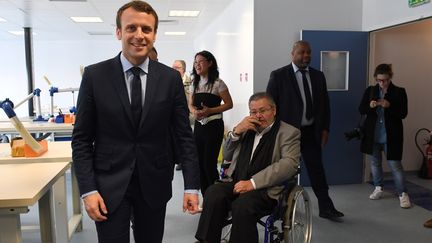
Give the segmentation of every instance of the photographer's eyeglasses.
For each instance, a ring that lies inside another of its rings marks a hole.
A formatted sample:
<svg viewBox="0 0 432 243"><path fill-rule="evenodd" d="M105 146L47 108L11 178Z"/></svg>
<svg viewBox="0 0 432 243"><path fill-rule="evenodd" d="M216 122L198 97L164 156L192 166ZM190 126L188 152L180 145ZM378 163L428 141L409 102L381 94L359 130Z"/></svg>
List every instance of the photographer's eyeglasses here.
<svg viewBox="0 0 432 243"><path fill-rule="evenodd" d="M252 116L256 116L258 114L263 115L268 111L272 110L274 108L272 107L271 107L267 109L261 109L256 111L252 110L248 113Z"/></svg>
<svg viewBox="0 0 432 243"><path fill-rule="evenodd" d="M384 83L389 81L391 79L376 79L376 82L380 83Z"/></svg>

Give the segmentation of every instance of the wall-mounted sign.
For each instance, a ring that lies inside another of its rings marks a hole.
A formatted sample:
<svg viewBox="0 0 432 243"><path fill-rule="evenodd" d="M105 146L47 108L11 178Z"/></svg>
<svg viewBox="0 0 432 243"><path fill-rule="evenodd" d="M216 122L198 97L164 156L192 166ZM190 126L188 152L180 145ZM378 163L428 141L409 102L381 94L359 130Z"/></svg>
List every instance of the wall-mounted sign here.
<svg viewBox="0 0 432 243"><path fill-rule="evenodd" d="M420 5L425 4L430 2L430 0L408 0L409 6L410 7L415 7Z"/></svg>

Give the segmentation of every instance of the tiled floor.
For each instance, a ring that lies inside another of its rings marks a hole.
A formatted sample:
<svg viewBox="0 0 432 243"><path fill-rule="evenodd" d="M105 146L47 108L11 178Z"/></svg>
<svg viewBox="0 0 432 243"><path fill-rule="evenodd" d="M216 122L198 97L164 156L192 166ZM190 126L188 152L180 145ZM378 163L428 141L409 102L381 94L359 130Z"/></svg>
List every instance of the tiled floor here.
<svg viewBox="0 0 432 243"><path fill-rule="evenodd" d="M414 183L407 180L406 185L406 186L411 202L418 206L422 207L427 210L432 211L432 191L430 187L428 188ZM393 180L385 180L384 183L384 190L391 192L396 196L397 194Z"/></svg>
<svg viewBox="0 0 432 243"><path fill-rule="evenodd" d="M318 217L317 204L316 199L310 188L306 188L312 198L313 212L312 243L428 243L432 242L432 230L422 227L423 222L432 217L432 212L416 204L412 209L401 209L397 197L393 195L391 188L386 186L384 197L380 200L369 200L368 196L374 188L369 184L363 184L330 186L330 193L338 210L346 213L342 223L329 221ZM173 197L168 204L164 239L163 243L191 243L195 241L194 237L199 215L190 215L183 213L181 209L183 186L181 171L176 171L173 183ZM73 235L71 243L90 243L97 242L94 225L85 214L84 219L84 230ZM412 188L420 186L429 193L432 188L432 180L423 180L413 176L409 176L409 189L413 190L412 195L414 200L416 192ZM34 243L39 242L39 232L37 228L23 231L23 243ZM29 214L23 215L22 219L23 225L36 225L38 221L37 210L32 210ZM432 202L432 197L422 197L422 201ZM259 226L261 231L263 227Z"/></svg>

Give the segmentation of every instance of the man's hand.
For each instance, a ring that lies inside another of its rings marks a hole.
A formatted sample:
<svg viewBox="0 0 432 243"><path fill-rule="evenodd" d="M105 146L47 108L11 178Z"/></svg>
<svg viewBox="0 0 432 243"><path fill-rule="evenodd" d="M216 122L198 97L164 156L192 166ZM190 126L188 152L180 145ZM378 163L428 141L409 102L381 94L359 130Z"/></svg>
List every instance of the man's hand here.
<svg viewBox="0 0 432 243"><path fill-rule="evenodd" d="M195 214L199 212L199 198L198 194L192 193L184 193L183 206L183 212L189 211L188 212L191 214Z"/></svg>
<svg viewBox="0 0 432 243"><path fill-rule="evenodd" d="M327 130L323 130L321 136L321 146L322 148L327 144L328 140L329 134Z"/></svg>
<svg viewBox="0 0 432 243"><path fill-rule="evenodd" d="M84 205L89 217L95 221L99 222L107 220L107 217L102 214L108 214L104 201L101 196L98 192L95 193L91 194L83 198Z"/></svg>
<svg viewBox="0 0 432 243"><path fill-rule="evenodd" d="M233 192L236 193L241 193L239 194L245 193L249 191L255 190L254 189L252 182L249 180L245 181L241 181L237 182L234 186L234 188Z"/></svg>
<svg viewBox="0 0 432 243"><path fill-rule="evenodd" d="M240 135L248 131L248 130L252 130L256 132L257 132L257 129L261 124L257 118L253 116L247 116L237 125L234 127L233 131L234 135Z"/></svg>

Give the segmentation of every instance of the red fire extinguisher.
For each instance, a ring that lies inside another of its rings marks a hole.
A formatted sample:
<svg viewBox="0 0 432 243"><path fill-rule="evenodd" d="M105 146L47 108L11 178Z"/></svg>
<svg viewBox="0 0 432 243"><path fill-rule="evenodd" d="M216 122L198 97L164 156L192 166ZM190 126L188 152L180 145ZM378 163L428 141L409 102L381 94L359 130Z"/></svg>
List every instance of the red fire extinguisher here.
<svg viewBox="0 0 432 243"><path fill-rule="evenodd" d="M419 169L418 175L420 178L427 179L432 179L432 134L430 130L425 128L420 128L416 133L415 138L415 142L416 146L419 150L422 155L422 159L423 159L420 170ZM430 138L426 139L425 140L426 144L425 142L426 148L424 153L423 150L418 141L419 135L422 132L427 132L427 136L425 133L423 136L423 138L428 136Z"/></svg>

